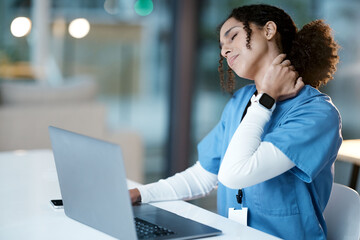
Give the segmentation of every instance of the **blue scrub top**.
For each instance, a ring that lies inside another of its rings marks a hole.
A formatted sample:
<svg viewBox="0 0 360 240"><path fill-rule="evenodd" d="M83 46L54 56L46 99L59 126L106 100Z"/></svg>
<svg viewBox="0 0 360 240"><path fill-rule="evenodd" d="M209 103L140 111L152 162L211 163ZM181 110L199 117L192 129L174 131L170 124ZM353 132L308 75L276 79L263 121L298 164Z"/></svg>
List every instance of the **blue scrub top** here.
<svg viewBox="0 0 360 240"><path fill-rule="evenodd" d="M248 207L248 225L260 230L285 239L326 239L326 225L322 213L329 199L333 181L333 165L342 142L340 114L329 97L307 84L296 97L284 101L278 102L269 122L265 126L262 141L270 142L284 153L296 166L283 174L261 183L243 189L243 207ZM215 127L198 145L198 152L200 164L211 173L218 174L219 168L229 143L240 122L244 111L249 100L256 90L255 85L248 85L238 90L229 101L224 110L220 121ZM227 217L229 208L241 208L236 199L237 189L230 189L219 183L218 188L217 204L219 214Z"/></svg>

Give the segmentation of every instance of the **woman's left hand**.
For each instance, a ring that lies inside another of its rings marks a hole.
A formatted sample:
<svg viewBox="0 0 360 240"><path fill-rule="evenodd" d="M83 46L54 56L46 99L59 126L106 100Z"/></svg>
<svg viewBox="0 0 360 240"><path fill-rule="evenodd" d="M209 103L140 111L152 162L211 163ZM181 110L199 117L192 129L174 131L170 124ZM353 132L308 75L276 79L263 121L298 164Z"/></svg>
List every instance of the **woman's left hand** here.
<svg viewBox="0 0 360 240"><path fill-rule="evenodd" d="M294 66L292 66L290 60L284 60L287 54L280 54L275 58L265 74L263 78L256 82L256 87L259 93L266 93L272 97L277 101L282 101L286 99L291 98L297 95L298 93L304 86L302 79L295 70Z"/></svg>
<svg viewBox="0 0 360 240"><path fill-rule="evenodd" d="M130 189L129 192L130 198L133 205L138 203L141 202L141 196L140 191L136 188L132 189Z"/></svg>

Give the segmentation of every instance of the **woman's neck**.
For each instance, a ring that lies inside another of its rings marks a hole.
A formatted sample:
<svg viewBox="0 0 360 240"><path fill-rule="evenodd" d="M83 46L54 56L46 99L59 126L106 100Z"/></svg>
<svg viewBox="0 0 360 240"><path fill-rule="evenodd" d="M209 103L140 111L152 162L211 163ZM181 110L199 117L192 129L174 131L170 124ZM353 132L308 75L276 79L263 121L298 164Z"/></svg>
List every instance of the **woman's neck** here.
<svg viewBox="0 0 360 240"><path fill-rule="evenodd" d="M262 66L257 73L254 78L254 81L256 85L256 82L262 80L266 72L272 63L275 58L280 54L281 54L280 50L277 48L269 51L268 53L264 58L262 62Z"/></svg>

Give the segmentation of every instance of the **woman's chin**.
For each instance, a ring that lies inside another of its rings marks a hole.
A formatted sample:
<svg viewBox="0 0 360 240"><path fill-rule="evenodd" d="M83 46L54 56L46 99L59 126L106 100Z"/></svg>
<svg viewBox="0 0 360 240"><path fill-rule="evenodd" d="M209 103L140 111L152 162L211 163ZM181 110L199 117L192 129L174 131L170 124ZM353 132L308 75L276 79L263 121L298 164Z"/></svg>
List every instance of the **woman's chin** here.
<svg viewBox="0 0 360 240"><path fill-rule="evenodd" d="M253 80L253 77L249 74L248 74L243 71L236 71L234 70L235 73L238 77L243 78L249 80Z"/></svg>

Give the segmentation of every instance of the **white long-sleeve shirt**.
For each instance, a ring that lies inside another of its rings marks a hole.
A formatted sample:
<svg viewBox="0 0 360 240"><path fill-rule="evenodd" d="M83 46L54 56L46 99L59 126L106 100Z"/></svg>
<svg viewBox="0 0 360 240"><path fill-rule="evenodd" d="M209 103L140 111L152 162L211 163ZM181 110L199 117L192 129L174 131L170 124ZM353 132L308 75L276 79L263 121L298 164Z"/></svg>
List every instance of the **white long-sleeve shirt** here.
<svg viewBox="0 0 360 240"><path fill-rule="evenodd" d="M249 107L245 116L235 132L230 142L220 167L218 175L209 172L202 167L198 162L193 166L184 171L166 179L163 179L155 183L145 185L138 188L141 195L142 202L177 200L181 199L184 200L192 199L204 196L211 192L216 186L218 181L230 188L239 189L254 185L280 175L295 166L295 165L289 158L270 142L262 142L261 138L264 126L271 119L272 110L267 109L258 103L254 96L251 100L251 106Z"/></svg>

